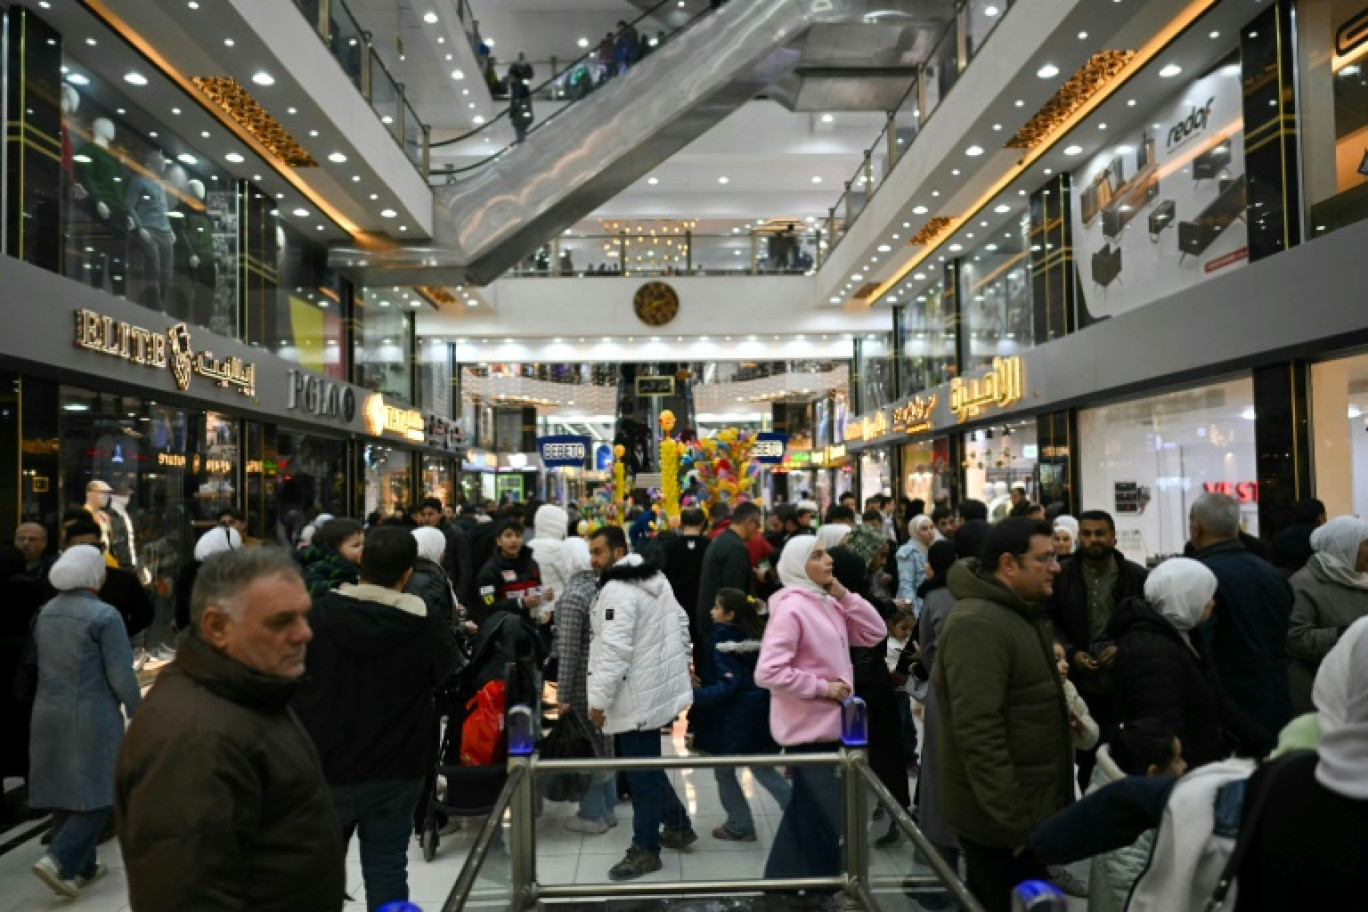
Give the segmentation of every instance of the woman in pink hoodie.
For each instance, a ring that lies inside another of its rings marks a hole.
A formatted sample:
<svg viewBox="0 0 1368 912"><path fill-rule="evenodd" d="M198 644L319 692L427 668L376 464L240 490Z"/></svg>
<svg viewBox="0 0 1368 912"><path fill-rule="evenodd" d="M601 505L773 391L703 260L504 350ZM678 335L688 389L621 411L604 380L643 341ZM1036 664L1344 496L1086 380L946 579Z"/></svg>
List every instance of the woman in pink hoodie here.
<svg viewBox="0 0 1368 912"><path fill-rule="evenodd" d="M770 723L772 736L790 753L836 752L841 746L841 702L852 694L853 670L850 657L850 646L874 646L886 636L884 620L865 599L846 590L832 575L832 561L823 544L814 536L797 536L785 544L777 569L784 588L769 600L769 615L755 676L757 684L771 691ZM834 875L840 873L841 795L837 768L804 766L795 769L792 799L781 820L765 870L766 879Z"/></svg>

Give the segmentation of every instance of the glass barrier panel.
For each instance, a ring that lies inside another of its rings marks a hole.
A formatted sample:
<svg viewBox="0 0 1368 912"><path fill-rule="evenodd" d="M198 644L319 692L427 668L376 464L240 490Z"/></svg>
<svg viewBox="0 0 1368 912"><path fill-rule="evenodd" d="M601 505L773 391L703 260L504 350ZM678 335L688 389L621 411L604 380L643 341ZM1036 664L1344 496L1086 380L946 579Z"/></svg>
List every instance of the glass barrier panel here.
<svg viewBox="0 0 1368 912"><path fill-rule="evenodd" d="M894 114L892 127L894 131L894 149L898 161L910 149L918 134L920 126L919 84L915 79Z"/></svg>
<svg viewBox="0 0 1368 912"><path fill-rule="evenodd" d="M925 108L923 112L923 121L933 113L957 81L959 74L956 30L953 23L945 31L922 71L922 76L925 93Z"/></svg>
<svg viewBox="0 0 1368 912"><path fill-rule="evenodd" d="M754 274L758 261L764 254L765 246L761 238L747 233L728 235L692 236L687 253L687 261L691 275L747 275ZM637 259L639 254L630 246L628 252L628 262L636 275L641 264Z"/></svg>
<svg viewBox="0 0 1368 912"><path fill-rule="evenodd" d="M880 912L904 912L908 909L941 910L963 909L922 852L914 843L912 835L893 817L892 811L871 784L861 775L866 827L866 838L869 849L869 890L874 909ZM959 851L952 847L940 846L940 854L953 871L959 872Z"/></svg>
<svg viewBox="0 0 1368 912"><path fill-rule="evenodd" d="M393 132L399 105L399 93L397 85L374 52L369 50L371 57L371 95L369 101L373 110L384 124Z"/></svg>
<svg viewBox="0 0 1368 912"><path fill-rule="evenodd" d="M987 37L1002 19L1007 7L1007 0L969 0L964 5L963 16L966 32L966 39L968 59L972 60L979 52Z"/></svg>
<svg viewBox="0 0 1368 912"><path fill-rule="evenodd" d="M1363 6L1348 0L1308 0L1298 6L1297 24L1299 109L1303 194L1307 208L1306 236L1313 238L1368 218L1368 169L1363 166L1365 135L1368 131L1368 69L1356 26ZM1259 83L1247 89L1246 110L1267 110L1276 104L1281 85ZM1276 225L1282 220L1280 211L1262 212L1259 220ZM1249 228L1252 236L1257 226Z"/></svg>
<svg viewBox="0 0 1368 912"><path fill-rule="evenodd" d="M422 124L414 108L406 101L404 105L404 116L403 145L406 156L421 171L423 164L423 133Z"/></svg>
<svg viewBox="0 0 1368 912"><path fill-rule="evenodd" d="M364 57L369 51L362 30L345 6L339 2L333 2L330 7L330 21L326 40L330 51L358 90L362 89L362 76Z"/></svg>

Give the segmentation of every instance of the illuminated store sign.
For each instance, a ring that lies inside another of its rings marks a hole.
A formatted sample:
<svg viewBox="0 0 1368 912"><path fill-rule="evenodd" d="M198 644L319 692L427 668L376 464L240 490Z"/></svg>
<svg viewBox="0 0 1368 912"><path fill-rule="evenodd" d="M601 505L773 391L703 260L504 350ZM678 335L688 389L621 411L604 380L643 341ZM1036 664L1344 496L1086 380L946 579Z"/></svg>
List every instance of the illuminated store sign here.
<svg viewBox="0 0 1368 912"><path fill-rule="evenodd" d="M75 311L75 343L76 347L157 369L170 368L178 389L184 391L189 389L193 376L199 375L223 388L233 387L246 396L255 397L256 365L235 357L219 360L209 351L194 352L189 328L182 322L162 332L156 332L83 309Z"/></svg>
<svg viewBox="0 0 1368 912"><path fill-rule="evenodd" d="M893 429L897 432L912 434L928 431L933 427L932 418L939 398L934 394L927 396L918 396L893 410Z"/></svg>
<svg viewBox="0 0 1368 912"><path fill-rule="evenodd" d="M1023 376L1022 363L1019 355L1006 358L994 357L991 369L983 377L970 380L955 378L950 382L950 409L958 423L980 416L985 408L1007 408L1023 399Z"/></svg>
<svg viewBox="0 0 1368 912"><path fill-rule="evenodd" d="M877 439L889 432L889 425L888 416L881 410L871 415L856 419L846 425L844 437L848 441L869 441Z"/></svg>
<svg viewBox="0 0 1368 912"><path fill-rule="evenodd" d="M381 394L375 393L366 398L362 411L364 420L369 433L373 436L379 437L390 434L415 443L427 443L427 424L421 412L410 409L388 405Z"/></svg>

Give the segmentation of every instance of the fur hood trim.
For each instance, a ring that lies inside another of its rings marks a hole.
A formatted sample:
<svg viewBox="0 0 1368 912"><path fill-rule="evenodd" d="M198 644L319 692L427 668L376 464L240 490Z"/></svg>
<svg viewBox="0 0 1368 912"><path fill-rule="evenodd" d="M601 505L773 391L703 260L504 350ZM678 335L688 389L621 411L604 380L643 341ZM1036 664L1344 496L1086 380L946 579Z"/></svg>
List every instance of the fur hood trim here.
<svg viewBox="0 0 1368 912"><path fill-rule="evenodd" d="M633 583L640 583L651 579L661 573L657 563L644 561L637 555L629 555L626 558L604 571L599 578L600 587L614 581Z"/></svg>

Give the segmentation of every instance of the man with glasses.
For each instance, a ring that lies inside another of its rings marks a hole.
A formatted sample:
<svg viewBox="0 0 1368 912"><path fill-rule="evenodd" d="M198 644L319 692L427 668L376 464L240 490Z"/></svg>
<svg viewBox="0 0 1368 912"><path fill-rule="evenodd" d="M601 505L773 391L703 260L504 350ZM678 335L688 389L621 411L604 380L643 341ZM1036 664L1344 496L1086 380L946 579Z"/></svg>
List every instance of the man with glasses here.
<svg viewBox="0 0 1368 912"><path fill-rule="evenodd" d="M1027 845L1032 830L1073 801L1073 750L1069 717L1053 656L1053 641L1046 608L1059 567L1052 545L1050 524L1012 517L990 528L979 560L963 559L949 570L948 585L957 602L941 635L932 679L941 721L937 786L946 821L956 833L967 864L967 885L988 912L1009 912L1012 888L1022 880L1050 876Z"/></svg>

